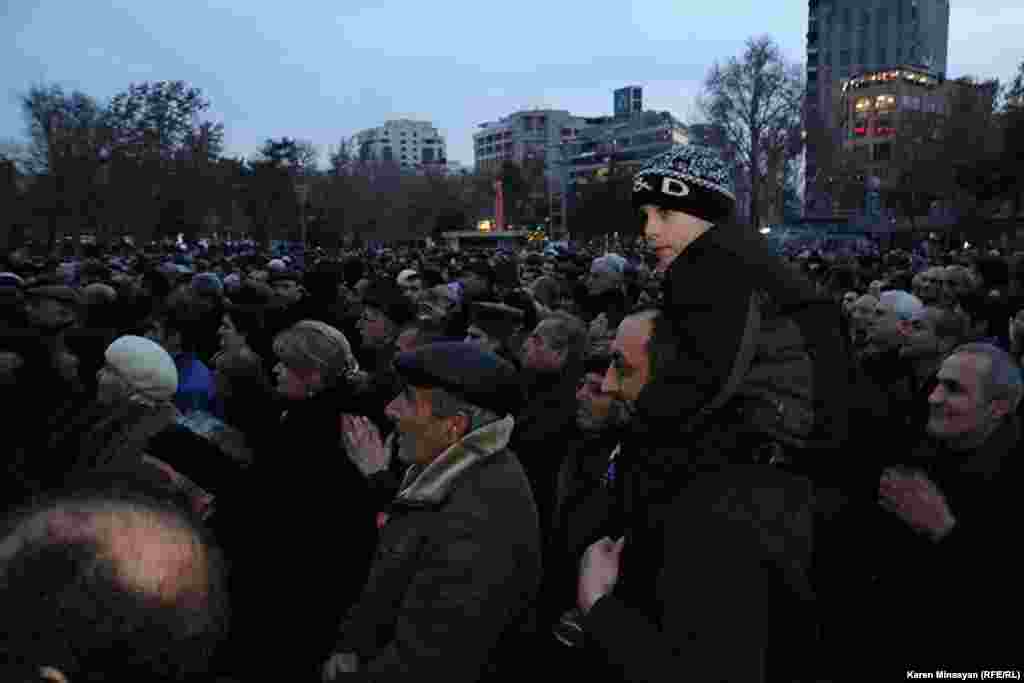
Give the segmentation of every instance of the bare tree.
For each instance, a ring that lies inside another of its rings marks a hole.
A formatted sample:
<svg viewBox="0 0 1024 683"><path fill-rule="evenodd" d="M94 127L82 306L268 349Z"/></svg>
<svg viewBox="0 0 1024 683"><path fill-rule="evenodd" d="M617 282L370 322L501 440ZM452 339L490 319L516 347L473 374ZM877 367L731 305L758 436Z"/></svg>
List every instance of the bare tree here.
<svg viewBox="0 0 1024 683"><path fill-rule="evenodd" d="M41 182L36 183L33 197L40 213L47 217L49 248L54 246L62 219L70 219L75 245L79 244L78 234L83 224L97 218L95 210L97 175L110 149L110 130L103 107L86 94L76 91L68 94L58 85L37 85L21 96L21 106L30 142L24 163L30 172L41 177Z"/></svg>
<svg viewBox="0 0 1024 683"><path fill-rule="evenodd" d="M720 126L726 142L740 165L750 190L749 205L750 223L756 227L760 225L764 200L762 185L770 179L778 183L783 176L786 164L779 163L778 159L790 157L799 137L794 139L792 131L799 130L804 87L801 66L788 62L770 36L748 39L744 53L739 57L732 57L723 64L715 63L706 78L698 106L709 123Z"/></svg>

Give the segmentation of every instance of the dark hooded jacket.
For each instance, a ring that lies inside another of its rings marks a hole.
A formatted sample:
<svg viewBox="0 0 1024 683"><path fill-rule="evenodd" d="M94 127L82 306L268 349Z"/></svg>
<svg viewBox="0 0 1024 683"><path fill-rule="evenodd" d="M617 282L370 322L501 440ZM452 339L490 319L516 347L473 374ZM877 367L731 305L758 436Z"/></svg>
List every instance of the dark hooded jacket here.
<svg viewBox="0 0 1024 683"><path fill-rule="evenodd" d="M625 680L671 680L707 676L724 681L800 680L801 650L813 641L813 594L810 577L813 546L814 495L811 481L766 465L753 464L731 425L708 420L694 427L690 420L719 392L733 368L753 291L767 291L782 308L804 311L819 328L807 342L820 346L821 355L842 357L837 319L829 332L828 321L840 314L834 304L816 298L808 284L795 279L759 241L734 226L715 226L691 244L668 269L664 287L665 315L673 324L679 347L678 359L643 389L617 466L616 495L621 532L626 538L619 581L612 595L600 599L586 618L585 629L607 656L613 673ZM842 430L841 415L832 418L832 427Z"/></svg>

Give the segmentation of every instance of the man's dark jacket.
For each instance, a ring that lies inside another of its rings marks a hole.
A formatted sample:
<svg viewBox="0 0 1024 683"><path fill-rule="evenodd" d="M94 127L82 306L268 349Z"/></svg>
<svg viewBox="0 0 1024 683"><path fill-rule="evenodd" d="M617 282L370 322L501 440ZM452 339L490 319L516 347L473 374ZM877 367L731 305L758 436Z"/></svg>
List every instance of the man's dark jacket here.
<svg viewBox="0 0 1024 683"><path fill-rule="evenodd" d="M709 422L691 430L688 421L720 391L733 366L746 323L750 297L755 290L766 291L779 306L807 317L801 329L817 356L841 358L837 306L815 296L809 285L794 278L754 235L744 235L739 227L715 226L691 244L669 267L664 288L665 314L674 323L680 347L678 361L643 389L618 468L617 494L622 533L626 536L619 583L613 594L598 601L586 619L585 629L607 657L615 675L630 681L680 679L728 681L798 680L800 662L791 649L809 646L813 631L810 573L813 544L814 497L811 482L769 466L752 464L732 425ZM841 415L828 415L827 428L843 430ZM815 377L816 389L827 386L828 376ZM839 359L837 372L846 372Z"/></svg>

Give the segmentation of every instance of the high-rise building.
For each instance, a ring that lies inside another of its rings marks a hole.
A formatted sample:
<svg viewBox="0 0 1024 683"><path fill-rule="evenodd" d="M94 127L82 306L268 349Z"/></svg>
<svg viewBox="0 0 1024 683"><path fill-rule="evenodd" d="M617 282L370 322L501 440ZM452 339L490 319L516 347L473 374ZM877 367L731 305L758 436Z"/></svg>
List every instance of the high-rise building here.
<svg viewBox="0 0 1024 683"><path fill-rule="evenodd" d="M563 110L537 109L516 112L497 121L482 123L474 134L474 153L476 170L484 172L496 171L504 161L513 161L520 164L529 160L543 161L546 169L553 163L561 144L574 138L586 124L584 119Z"/></svg>
<svg viewBox="0 0 1024 683"><path fill-rule="evenodd" d="M629 118L632 114L642 112L643 106L642 87L638 86L628 86L614 91L614 116L617 118Z"/></svg>
<svg viewBox="0 0 1024 683"><path fill-rule="evenodd" d="M835 87L838 82L863 74L901 66L923 69L943 80L947 68L950 9L949 0L809 0L807 59L806 127L833 131L837 128ZM808 139L806 176L805 211L811 212L829 202L814 191L811 185L817 171L815 145L839 143L826 135Z"/></svg>
<svg viewBox="0 0 1024 683"><path fill-rule="evenodd" d="M437 165L442 167L447 164L445 139L430 122L401 119L387 121L383 126L362 131L353 137L354 156L361 161L387 161L396 163L402 168L409 171L426 166Z"/></svg>
<svg viewBox="0 0 1024 683"><path fill-rule="evenodd" d="M910 145L912 137L927 134L956 108L975 99L982 110L990 108L996 94L994 82L977 85L965 80L940 80L937 75L922 70L904 67L862 74L841 83L838 118L843 148L848 151L864 175L876 178L882 188L898 183L899 160L905 157L897 145ZM925 126L908 135L898 135L906 125L913 132L914 126L923 122ZM970 99L964 98L967 89L972 89L977 97Z"/></svg>

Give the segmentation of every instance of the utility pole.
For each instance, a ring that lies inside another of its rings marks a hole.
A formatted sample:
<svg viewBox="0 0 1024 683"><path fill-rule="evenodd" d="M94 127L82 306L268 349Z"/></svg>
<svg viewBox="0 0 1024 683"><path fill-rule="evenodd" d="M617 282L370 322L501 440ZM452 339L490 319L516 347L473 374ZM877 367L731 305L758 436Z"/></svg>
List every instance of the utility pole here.
<svg viewBox="0 0 1024 683"><path fill-rule="evenodd" d="M296 192L299 203L300 233L300 238L304 251L307 244L307 232L306 209L306 205L309 192L309 185L304 182L297 182L296 187Z"/></svg>

